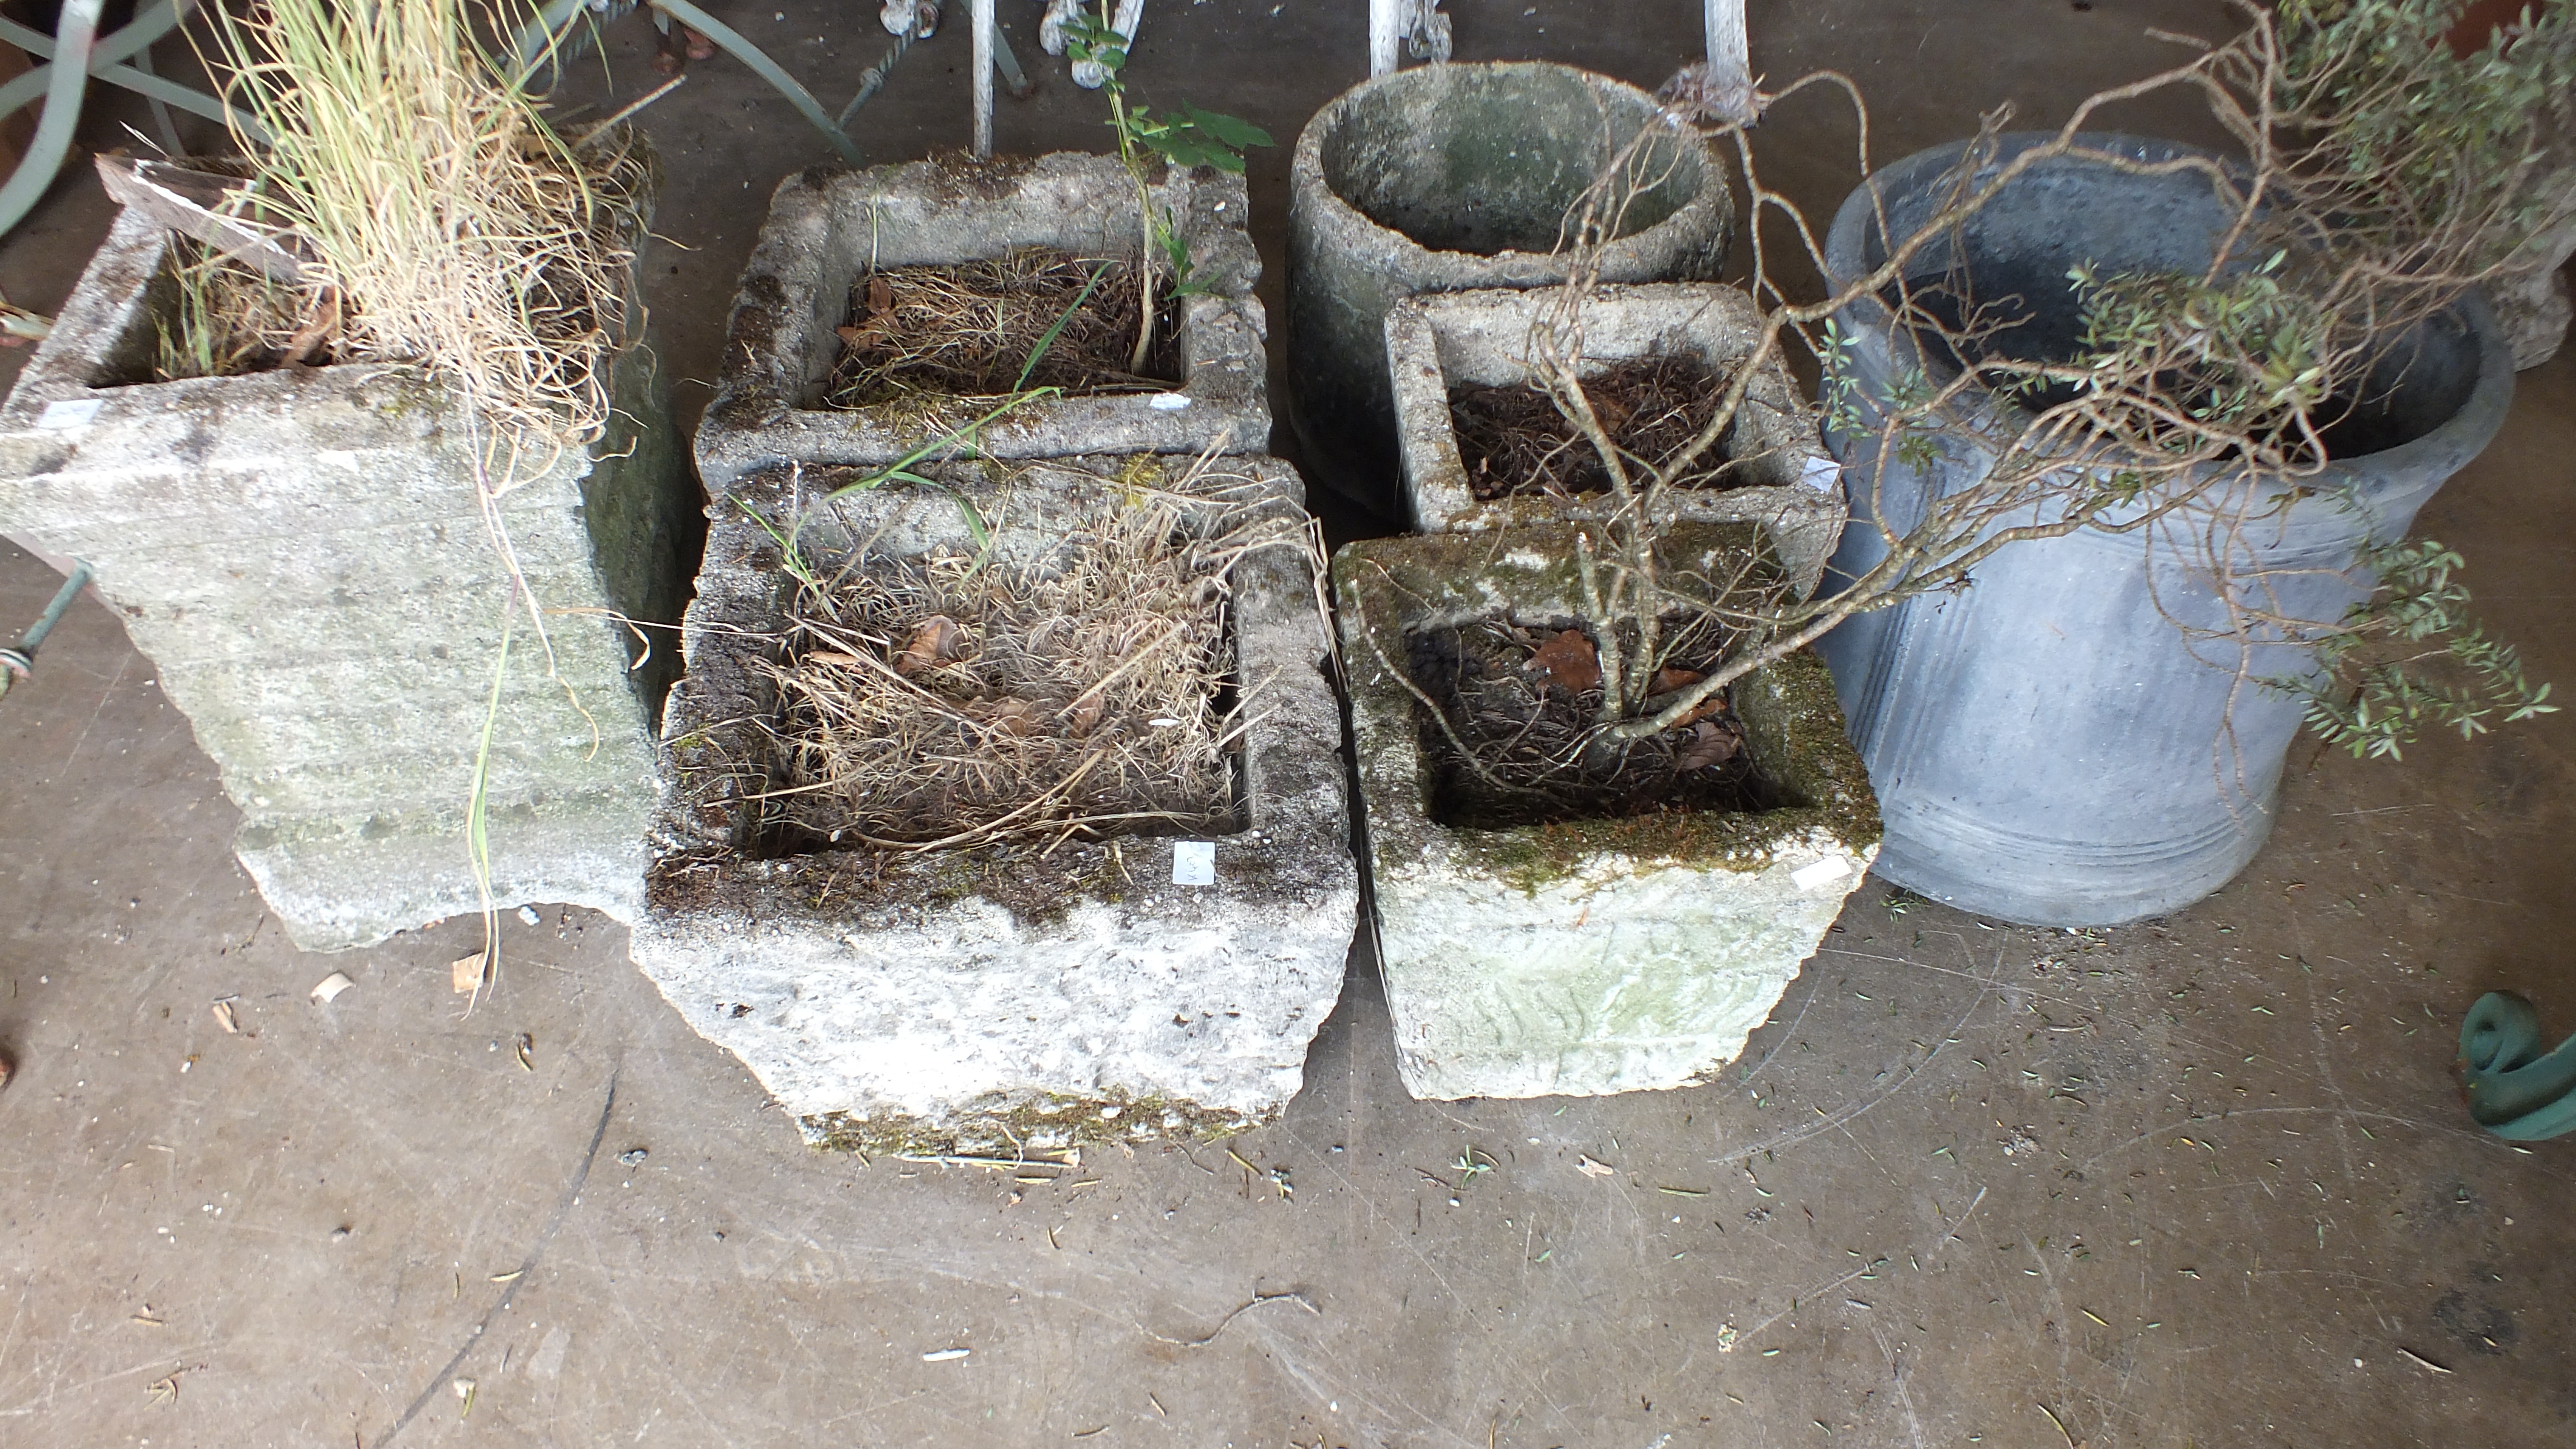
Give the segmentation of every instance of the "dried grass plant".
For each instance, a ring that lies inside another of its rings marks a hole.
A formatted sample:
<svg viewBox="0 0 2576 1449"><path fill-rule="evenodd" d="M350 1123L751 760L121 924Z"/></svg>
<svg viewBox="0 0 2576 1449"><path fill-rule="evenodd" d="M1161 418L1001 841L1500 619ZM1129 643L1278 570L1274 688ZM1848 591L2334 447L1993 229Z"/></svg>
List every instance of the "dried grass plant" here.
<svg viewBox="0 0 2576 1449"><path fill-rule="evenodd" d="M1209 506L1210 493L1230 485L1219 460L1205 459L1170 491L1131 490L1118 505L1069 529L1043 557L1013 562L965 547L908 557L859 548L828 573L806 570L774 677L782 707L770 726L777 769L768 797L772 822L840 847L914 853L1035 837L1057 840L1223 827L1237 815L1234 770L1238 743L1258 717L1264 680L1238 680L1232 640L1230 576L1255 551L1288 547L1321 568L1311 523L1251 500Z"/></svg>
<svg viewBox="0 0 2576 1449"><path fill-rule="evenodd" d="M566 140L545 121L539 101L485 43L527 18L515 0L380 0L355 6L325 0L266 0L249 11L212 10L226 100L264 129L265 145L234 137L251 162L258 218L290 234L308 258L295 334L262 340L292 358L323 342L341 360L419 363L455 387L485 438L486 490L497 497L601 433L609 418L605 360L624 333L627 281L648 165L620 130Z"/></svg>

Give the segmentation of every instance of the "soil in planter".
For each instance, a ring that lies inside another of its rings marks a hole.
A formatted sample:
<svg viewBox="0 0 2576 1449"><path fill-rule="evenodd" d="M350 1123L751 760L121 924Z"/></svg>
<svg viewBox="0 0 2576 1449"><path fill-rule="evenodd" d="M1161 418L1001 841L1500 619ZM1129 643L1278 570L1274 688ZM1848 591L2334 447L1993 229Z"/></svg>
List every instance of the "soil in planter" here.
<svg viewBox="0 0 2576 1449"><path fill-rule="evenodd" d="M1608 491L1612 483L1592 443L1564 416L1546 390L1534 384L1454 388L1448 396L1453 429L1474 497L1486 501L1516 494L1578 495ZM1696 437L1717 413L1726 381L1693 356L1661 355L1618 363L1583 381L1587 399L1614 443L1626 453L1658 467ZM1721 489L1745 481L1727 472L1727 438L1722 437L1672 486ZM1631 478L1638 479L1644 470L1631 465Z"/></svg>
<svg viewBox="0 0 2576 1449"><path fill-rule="evenodd" d="M1926 355L1957 369L2072 363L2085 353L2082 301L2071 280L2044 269L1987 265L1980 270L1973 294L1935 279L1912 283L1911 304L1928 322L1913 329L1917 345ZM2314 410L2313 418L2328 458L2352 458L2401 446L2419 434L2399 417L2390 397L2335 395ZM1993 386L2018 386L2021 403L2035 413L2070 402L2082 395L2072 383L2057 382L2035 387L2015 384L2011 371L1997 371ZM2158 387L2187 406L2195 387L2188 376L2158 374ZM1909 296L1891 285L1880 298L1894 312Z"/></svg>
<svg viewBox="0 0 2576 1449"><path fill-rule="evenodd" d="M753 853L773 857L823 850L964 848L1006 841L1088 840L1126 834L1221 833L1239 829L1235 763L1238 708L1222 583L1229 547L1184 535L1168 509L1140 504L1075 539L1047 566L1019 566L964 552L915 557L868 556L802 590L781 663L770 667L779 689L768 819Z"/></svg>
<svg viewBox="0 0 2576 1449"><path fill-rule="evenodd" d="M853 284L847 321L837 330L843 346L825 391L826 405L840 410L876 407L916 397L998 397L1020 386L1052 386L1074 395L1166 390L1183 380L1177 300L1159 295L1154 340L1141 373L1131 369L1142 291L1133 267L1122 261L1078 257L1053 249L1028 247L995 258L956 265L892 267L864 274ZM1021 372L1043 343L1044 349L1022 385Z"/></svg>
<svg viewBox="0 0 2576 1449"><path fill-rule="evenodd" d="M1415 703L1431 818L1452 828L1499 829L1579 819L1630 818L1685 812L1753 813L1802 804L1761 773L1743 747L1744 731L1721 693L1706 703L1700 716L1677 728L1637 740L1607 759L1593 757L1584 749L1602 699L1597 651L1585 633L1561 621L1542 627L1479 621L1407 635L1412 681L1439 706L1441 718ZM1707 665L1718 652L1705 630L1675 619L1665 625L1678 644L1657 681L1658 693L1682 688L1704 677L1681 660Z"/></svg>

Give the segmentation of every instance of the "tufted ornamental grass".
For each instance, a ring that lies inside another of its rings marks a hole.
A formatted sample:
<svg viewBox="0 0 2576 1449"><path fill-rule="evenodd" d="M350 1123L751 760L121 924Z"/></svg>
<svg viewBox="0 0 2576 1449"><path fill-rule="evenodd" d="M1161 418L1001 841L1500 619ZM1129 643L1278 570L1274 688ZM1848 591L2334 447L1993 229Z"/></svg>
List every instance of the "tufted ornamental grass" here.
<svg viewBox="0 0 2576 1449"><path fill-rule="evenodd" d="M294 338L279 339L273 308L262 340L292 357L318 342L334 360L420 363L456 387L485 440L486 490L494 498L550 465L560 450L596 439L609 418L605 363L625 331L626 282L649 164L621 127L567 139L549 124L521 75L491 42L528 17L512 0L266 0L245 12L211 11L226 99L266 130L265 146L234 136L250 162L261 219L293 234L307 258Z"/></svg>

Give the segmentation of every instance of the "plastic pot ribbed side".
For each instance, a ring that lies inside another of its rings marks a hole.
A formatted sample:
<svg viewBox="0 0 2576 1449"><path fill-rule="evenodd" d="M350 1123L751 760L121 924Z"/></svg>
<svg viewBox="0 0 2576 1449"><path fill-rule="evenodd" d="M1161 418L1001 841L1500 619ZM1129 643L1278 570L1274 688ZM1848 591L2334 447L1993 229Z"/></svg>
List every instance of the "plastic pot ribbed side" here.
<svg viewBox="0 0 2576 1449"><path fill-rule="evenodd" d="M2277 644L2240 657L2208 559L2229 548L2238 580L2257 574L2287 615L2330 623L2366 594L2358 551L2403 537L2421 505L2491 440L2511 402L2511 355L2483 301L2473 296L2403 339L2364 390L2386 397L2383 446L2336 460L2297 503L2251 509L2257 517L2214 546L2204 520L2017 543L1997 551L1962 592L1922 596L1848 621L1819 644L1880 799L1887 835L1875 868L1893 882L1963 909L2036 925L2110 925L2170 912L2220 888L2254 857L2271 830L2285 756L2304 712L2298 698L2251 683L2312 668L2302 653ZM1918 278L1961 264L1981 300L2016 290L2045 305L2071 296L2065 270L2088 260L2107 273L2204 267L2222 209L2205 177L2187 173L2143 178L2067 157L2027 172L1947 243L1909 265ZM1966 439L1946 438L1932 467L1918 472L1891 459L1874 483L1875 436L1828 437L1846 467L1854 514L1828 572L1827 589L1847 585L1885 555L1876 517L1907 520L1931 499L1976 485L1993 458ZM1886 207L1888 233L1904 236L1964 154L1963 142L1914 155L1880 172L1841 206L1827 244L1828 269L1838 281L1865 274L1886 256L1874 207ZM1917 358L1883 306L1862 300L1838 318L1857 340L1853 366L1865 412ZM2094 134L2085 144L2150 162L2190 153L2175 143ZM2005 136L1996 165L2047 137Z"/></svg>
<svg viewBox="0 0 2576 1449"><path fill-rule="evenodd" d="M1308 121L1292 154L1289 286L1291 413L1314 477L1393 517L1396 437L1382 327L1390 302L1413 293L1545 286L1565 280L1565 259L1552 254L1564 216L1603 166L1646 125L1666 125L1651 97L1622 81L1548 62L1431 65L1376 78L1338 96ZM1628 231L1605 248L1600 279L1614 283L1713 279L1723 263L1735 218L1716 153L1693 131L1677 127L1653 168L1657 183L1639 194L1627 217Z"/></svg>

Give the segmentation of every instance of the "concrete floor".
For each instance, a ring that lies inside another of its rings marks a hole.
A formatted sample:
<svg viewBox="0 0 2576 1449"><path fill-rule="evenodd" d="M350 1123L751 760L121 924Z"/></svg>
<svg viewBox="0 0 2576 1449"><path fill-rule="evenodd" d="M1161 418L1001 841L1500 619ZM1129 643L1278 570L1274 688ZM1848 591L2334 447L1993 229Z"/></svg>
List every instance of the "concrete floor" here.
<svg viewBox="0 0 2576 1449"><path fill-rule="evenodd" d="M0 1116L0 1445L770 1444L1512 1446L2542 1446L2576 1438L2576 1147L2508 1147L2469 1126L2447 1073L2459 1013L2491 986L2532 994L2554 1032L2576 1031L2567 854L2576 713L2371 765L2300 746L2271 847L2219 896L2155 925L2079 934L2004 927L1865 887L1724 1086L1607 1100L1427 1104L1405 1098L1365 951L1282 1122L1225 1143L1087 1156L1076 1171L1011 1174L811 1154L739 1064L694 1037L626 961L622 927L580 911L509 923L500 995L462 1020L445 969L478 935L459 920L351 956L301 956L286 945L226 847L237 815L112 616L84 599L0 714L0 1042L19 1064ZM2207 8L1964 0L1800 7L1756 1L1756 61L1775 77L1833 63L1872 89L1883 159L1953 136L2007 95L2036 121L2160 58L2141 24L2215 29ZM826 154L769 92L720 61L646 115L670 166L653 302L677 374L709 377L725 304L773 180ZM2545 679L2576 680L2568 575L2576 510L2576 355L2526 375L2505 435L2425 510L2422 528L2464 549L2485 614ZM1251 116L1287 142L1305 116L1363 69L1359 4L1161 3L1148 13L1138 87ZM1454 3L1461 57L1553 56L1653 84L1697 43L1692 6ZM860 117L871 159L903 159L964 140L962 13ZM871 6L770 5L733 17L834 102L884 47ZM107 222L94 182L74 177L0 249L0 290L50 312ZM1761 141L1802 198L1827 205L1849 184L1849 131L1822 107L1773 115ZM1005 149L1098 145L1097 105L1051 67L1042 93L1001 113ZM31 620L57 579L0 549L0 627ZM1275 269L1284 228L1284 147L1256 159L1256 224ZM648 31L626 21L608 48L618 96L644 88ZM305 993L335 969L358 985L325 1008Z"/></svg>

